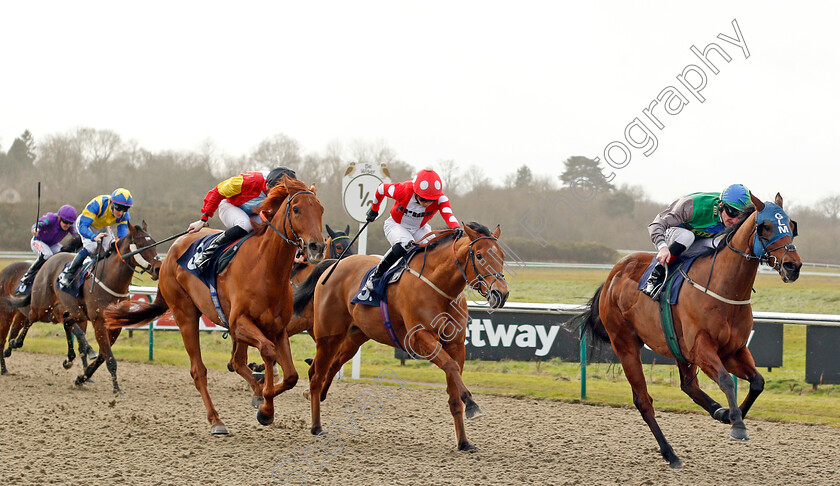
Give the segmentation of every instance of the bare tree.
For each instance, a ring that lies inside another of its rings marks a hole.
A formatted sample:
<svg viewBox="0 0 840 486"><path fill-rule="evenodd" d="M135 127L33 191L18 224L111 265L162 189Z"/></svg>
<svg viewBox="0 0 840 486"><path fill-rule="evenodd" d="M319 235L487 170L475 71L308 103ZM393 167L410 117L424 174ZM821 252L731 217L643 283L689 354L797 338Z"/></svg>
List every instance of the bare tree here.
<svg viewBox="0 0 840 486"><path fill-rule="evenodd" d="M485 175L483 168L473 163L466 171L464 180L465 192L470 192L484 189L492 187L492 182L490 178Z"/></svg>
<svg viewBox="0 0 840 486"><path fill-rule="evenodd" d="M453 159L447 159L438 162L438 173L441 177L444 189L448 195L456 195L460 193L460 189L462 185L459 174L460 170Z"/></svg>
<svg viewBox="0 0 840 486"><path fill-rule="evenodd" d="M258 146L252 153L250 157L254 166L249 170L270 170L279 166L283 166L295 169L301 164L300 148L300 144L294 139L283 134L277 134L261 142Z"/></svg>
<svg viewBox="0 0 840 486"><path fill-rule="evenodd" d="M840 213L840 194L833 194L818 201L818 207L829 217L834 221L836 221L838 216Z"/></svg>

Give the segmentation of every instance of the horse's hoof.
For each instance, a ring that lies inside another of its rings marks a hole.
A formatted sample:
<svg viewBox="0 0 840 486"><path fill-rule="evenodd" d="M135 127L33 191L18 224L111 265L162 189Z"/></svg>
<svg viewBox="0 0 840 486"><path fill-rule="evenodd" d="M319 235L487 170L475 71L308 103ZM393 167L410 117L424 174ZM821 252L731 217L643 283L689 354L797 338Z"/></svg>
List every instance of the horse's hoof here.
<svg viewBox="0 0 840 486"><path fill-rule="evenodd" d="M258 422L262 425L267 426L272 424L274 420L274 415L269 415L263 414L261 410L257 409L257 418Z"/></svg>
<svg viewBox="0 0 840 486"><path fill-rule="evenodd" d="M6 368L4 366L1 370L0 368L0 375L4 375L8 374L8 372Z"/></svg>
<svg viewBox="0 0 840 486"><path fill-rule="evenodd" d="M730 412L728 408L721 407L714 411L713 416L714 419L726 424L730 424Z"/></svg>
<svg viewBox="0 0 840 486"><path fill-rule="evenodd" d="M227 366L228 371L230 372L234 372L235 370L232 364L230 363L228 363Z"/></svg>
<svg viewBox="0 0 840 486"><path fill-rule="evenodd" d="M465 413L466 419L471 420L478 419L484 416L484 414L481 410L478 405L473 402L466 407Z"/></svg>
<svg viewBox="0 0 840 486"><path fill-rule="evenodd" d="M11 356L12 350L11 346L5 350L4 351L4 357L7 358Z"/></svg>
<svg viewBox="0 0 840 486"><path fill-rule="evenodd" d="M737 427L733 426L730 430L730 438L734 440L744 441L748 441L749 437L747 432L746 427Z"/></svg>
<svg viewBox="0 0 840 486"><path fill-rule="evenodd" d="M308 357L304 359L304 360L306 364L311 366L314 360L312 357Z"/></svg>
<svg viewBox="0 0 840 486"><path fill-rule="evenodd" d="M91 361L98 359L99 355L98 353L91 348L90 348L88 352L88 359Z"/></svg>
<svg viewBox="0 0 840 486"><path fill-rule="evenodd" d="M306 400L309 400L310 398L310 390L307 388L308 389L304 390L303 395Z"/></svg>
<svg viewBox="0 0 840 486"><path fill-rule="evenodd" d="M85 378L82 374L81 376L77 376L74 382L74 383L76 386L80 386L85 383L86 379Z"/></svg>
<svg viewBox="0 0 840 486"><path fill-rule="evenodd" d="M115 396L123 397L126 395L118 388L114 388L113 392Z"/></svg>
<svg viewBox="0 0 840 486"><path fill-rule="evenodd" d="M477 447L472 444L468 442L464 442L463 444L459 444L458 449L461 451L472 452L476 452L478 451Z"/></svg>
<svg viewBox="0 0 840 486"><path fill-rule="evenodd" d="M316 436L321 434L322 430L320 426L316 426L311 428L311 434Z"/></svg>
<svg viewBox="0 0 840 486"><path fill-rule="evenodd" d="M252 402L251 404L253 408L258 409L264 402L264 398L261 396L256 395L252 397Z"/></svg>
<svg viewBox="0 0 840 486"><path fill-rule="evenodd" d="M62 364L62 365L64 369L68 369L72 368L73 364L73 362L72 361L64 360Z"/></svg>
<svg viewBox="0 0 840 486"><path fill-rule="evenodd" d="M266 373L260 372L252 372L252 376L255 381L260 382L264 382L265 374Z"/></svg>
<svg viewBox="0 0 840 486"><path fill-rule="evenodd" d="M213 435L225 435L229 434L229 432L225 425L221 422L214 424L211 428L210 433Z"/></svg>
<svg viewBox="0 0 840 486"><path fill-rule="evenodd" d="M669 464L672 469L678 469L682 468L683 464L682 460L678 458L674 458Z"/></svg>

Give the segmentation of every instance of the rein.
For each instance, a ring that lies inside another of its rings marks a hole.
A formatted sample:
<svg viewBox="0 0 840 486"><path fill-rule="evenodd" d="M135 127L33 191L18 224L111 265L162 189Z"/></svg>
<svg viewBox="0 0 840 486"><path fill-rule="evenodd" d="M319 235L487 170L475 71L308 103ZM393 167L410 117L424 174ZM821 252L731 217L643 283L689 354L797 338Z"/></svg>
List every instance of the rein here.
<svg viewBox="0 0 840 486"><path fill-rule="evenodd" d="M120 261L130 268L133 272L138 274L147 273L151 273L151 271L153 264L143 258L140 252L135 253L132 255L135 261L142 270L138 271L127 262L121 253L119 246L119 237L115 241L114 247L116 252L119 257ZM129 246L130 251L134 252L138 250L137 246L134 242L134 238L132 235L132 241ZM158 261L157 254L152 262ZM149 239L148 235L144 238Z"/></svg>
<svg viewBox="0 0 840 486"><path fill-rule="evenodd" d="M291 230L294 239L290 239L285 233L279 231L266 216L264 211L259 212L260 218L284 240L289 244L303 251L304 251L304 241L296 232L293 225L291 223L291 217L290 213L291 209L291 205L294 198L301 194L315 194L311 191L299 191L287 198L285 212L282 226L285 231L286 225L288 221L288 225Z"/></svg>

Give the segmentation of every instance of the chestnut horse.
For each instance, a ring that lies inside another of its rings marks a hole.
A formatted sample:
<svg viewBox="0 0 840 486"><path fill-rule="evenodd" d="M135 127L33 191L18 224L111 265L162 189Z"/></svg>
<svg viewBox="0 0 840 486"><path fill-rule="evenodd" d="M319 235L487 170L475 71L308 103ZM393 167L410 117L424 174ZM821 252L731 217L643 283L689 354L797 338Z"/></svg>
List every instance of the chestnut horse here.
<svg viewBox="0 0 840 486"><path fill-rule="evenodd" d="M651 397L648 393L640 357L641 347L645 344L661 355L675 357L680 374L682 390L715 419L731 425L730 437L737 440L749 440L743 418L765 386L763 380L746 345L753 326L753 316L749 301L759 264L766 263L777 271L785 283L797 280L802 263L792 241L796 233L795 222L789 220L782 208L782 198L778 193L774 203L764 203L752 195L753 205L736 224L724 230L722 243L707 256L698 258L687 273L688 278L680 290L678 304L671 306L678 349L672 353L661 325L659 304L638 290L638 283L653 257L650 253L637 253L626 256L616 264L590 302L588 311L577 317L584 329L601 342L611 342L632 388L634 403L658 442L661 454L674 469L683 464L666 440L656 421ZM698 367L717 383L727 398L728 408L724 408L699 388L696 376ZM749 392L739 407L736 401L735 383L729 373L750 382Z"/></svg>
<svg viewBox="0 0 840 486"><path fill-rule="evenodd" d="M126 262L121 255L155 243L147 232L145 220L141 226L129 224L126 236L115 241L114 249L92 267L92 274L87 277L82 286L82 297L78 298L58 288L57 278L67 263L71 261L74 255L66 253L59 253L49 258L36 276L30 296L8 299L15 308L29 305L28 325L38 321L63 323L68 334L77 325L84 331L89 320L93 323L96 339L99 346L99 356L85 368L84 372L76 378L75 384L80 385L89 379L104 361L112 377L114 393L121 393L117 379L117 363L110 349L120 332L106 329L103 311L109 304L129 299L128 289L134 274L146 272L156 279L161 266L154 247L147 248ZM85 336L81 333L80 340Z"/></svg>
<svg viewBox="0 0 840 486"><path fill-rule="evenodd" d="M467 439L463 420L465 404L467 419L477 418L483 415L461 378L465 357L465 342L468 314L465 300L461 294L467 284L489 299L492 308L503 306L509 294L506 282L502 273L505 255L497 240L501 231L498 226L493 233L480 224L471 223L463 229L468 237L454 238L452 229L439 232L423 254L418 254L410 262L410 267L397 283L387 287L392 335L387 331L379 308L351 302L368 270L378 263L378 257L362 255L353 256L339 262L329 280L324 283L325 271L335 262L329 261L320 264L295 294L295 311L301 311L313 301L314 309L313 335L316 342L316 356L309 371L312 420L311 432L316 435L321 433L320 406L336 373L356 352L363 343L371 339L383 344L401 347L415 356L430 360L446 373L449 407L454 420L459 451L476 449Z"/></svg>
<svg viewBox="0 0 840 486"><path fill-rule="evenodd" d="M295 385L298 377L293 365L286 326L292 313L292 293L290 279L293 259L297 250L306 251L310 262L322 260L325 245L321 230L323 208L316 196L314 186L307 188L301 181L284 177L270 192L259 208L267 223L255 226L254 235L243 242L236 255L217 279L217 290L223 311L228 317L234 350L231 365L263 399L256 416L261 425L272 424L274 416L274 397ZM170 310L180 330L191 364L190 372L206 408L211 434L227 434L228 430L214 407L207 389L207 370L202 360L199 337L199 318L203 313L217 325L221 324L207 288L199 279L178 265L177 260L194 241L210 233L206 228L199 233L186 235L178 239L170 249L162 267L158 291L154 302L112 306L107 312L108 327L115 328L147 322ZM246 363L248 346L257 347L264 361L266 373L262 388L258 385ZM274 383L272 366L278 361L284 373L284 380L276 387Z"/></svg>
<svg viewBox="0 0 840 486"><path fill-rule="evenodd" d="M7 298L0 298L0 351L0 374L8 374L5 359L10 357L13 349L22 347L24 339L28 330L31 325L27 318L29 311L28 306L20 307L13 307ZM84 330L78 324L64 323L68 347L68 355L62 365L66 368L71 368L76 355L74 350L72 337L75 333L79 338L79 351L82 356L83 366L87 368L87 356L94 360L97 355L87 342ZM0 271L0 296L5 297L15 296L15 292L20 280L30 266L30 262L14 262ZM7 337L9 346L3 350Z"/></svg>

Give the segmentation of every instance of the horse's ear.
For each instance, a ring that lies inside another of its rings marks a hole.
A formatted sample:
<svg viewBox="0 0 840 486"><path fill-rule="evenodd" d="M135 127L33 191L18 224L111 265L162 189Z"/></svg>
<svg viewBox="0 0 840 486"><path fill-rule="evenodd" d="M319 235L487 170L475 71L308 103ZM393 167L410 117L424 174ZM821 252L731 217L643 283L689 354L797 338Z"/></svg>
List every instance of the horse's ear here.
<svg viewBox="0 0 840 486"><path fill-rule="evenodd" d="M497 226L492 233L492 236L497 239L498 239L501 233L501 230L500 225L497 225Z"/></svg>
<svg viewBox="0 0 840 486"><path fill-rule="evenodd" d="M351 226L347 225L345 231L345 235L350 235L350 227Z"/></svg>
<svg viewBox="0 0 840 486"><path fill-rule="evenodd" d="M336 236L333 230L326 224L325 223L325 227L327 231L331 238Z"/></svg>
<svg viewBox="0 0 840 486"><path fill-rule="evenodd" d="M765 206L764 203L751 192L750 194L751 200L757 212L763 211Z"/></svg>
<svg viewBox="0 0 840 486"><path fill-rule="evenodd" d="M316 188L314 184L314 182L309 188L308 190L316 194L317 194Z"/></svg>
<svg viewBox="0 0 840 486"><path fill-rule="evenodd" d="M775 197L775 202L779 207L783 207L783 199L778 191Z"/></svg>
<svg viewBox="0 0 840 486"><path fill-rule="evenodd" d="M463 224L461 226L470 239L470 240L474 240L479 237L479 234L468 226Z"/></svg>
<svg viewBox="0 0 840 486"><path fill-rule="evenodd" d="M147 232L147 224L145 220L142 220L142 226L141 226L144 232Z"/></svg>

